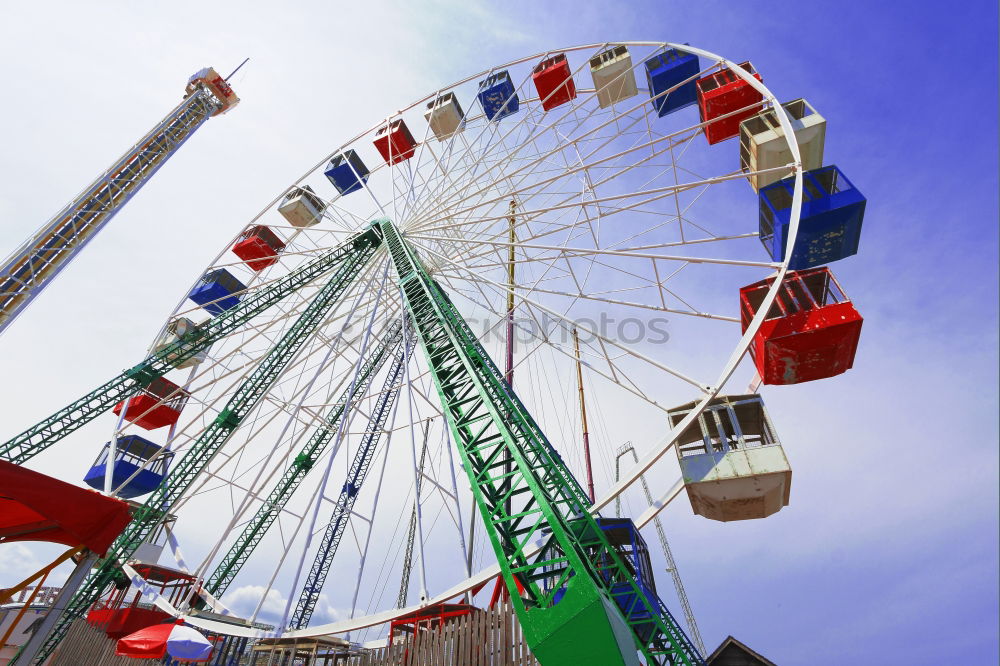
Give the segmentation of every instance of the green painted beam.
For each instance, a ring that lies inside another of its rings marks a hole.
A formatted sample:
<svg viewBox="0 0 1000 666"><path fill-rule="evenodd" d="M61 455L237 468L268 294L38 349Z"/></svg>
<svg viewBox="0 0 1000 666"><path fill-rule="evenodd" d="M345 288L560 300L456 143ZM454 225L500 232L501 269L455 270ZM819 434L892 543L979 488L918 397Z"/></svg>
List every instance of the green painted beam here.
<svg viewBox="0 0 1000 666"><path fill-rule="evenodd" d="M388 219L379 221L402 290L473 493L529 646L544 666L568 666L578 664L638 664L640 652L647 664L700 665L703 661L663 604L647 599L628 567L589 512L587 496L441 287L430 277L412 248ZM626 615L612 599L609 581L630 586L635 605ZM515 461L511 471L506 460Z"/></svg>

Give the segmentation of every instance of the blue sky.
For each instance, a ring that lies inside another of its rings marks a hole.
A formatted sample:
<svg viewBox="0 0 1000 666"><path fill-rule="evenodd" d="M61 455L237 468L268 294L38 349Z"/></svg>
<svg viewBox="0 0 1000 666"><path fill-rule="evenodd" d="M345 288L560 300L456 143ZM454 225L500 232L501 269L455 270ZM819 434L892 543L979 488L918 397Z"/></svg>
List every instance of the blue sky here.
<svg viewBox="0 0 1000 666"><path fill-rule="evenodd" d="M245 105L203 131L40 301L0 341L0 376L5 377L0 428L12 434L140 356L153 330L194 275L243 221L320 152L315 146L352 135L386 112L467 73L535 51L581 43L637 39L689 42L736 60L749 58L780 98L806 97L828 120L827 153L869 199L860 254L833 267L866 320L854 370L836 379L767 392L767 402L796 470L792 505L769 520L724 527L691 517L687 507L671 507L664 516L706 642L714 646L731 633L780 664L995 664L997 660L997 219L997 19L995 3L971 2L942 7L939 3L774 3L675 2L411 3L358 9L317 2L278 13L263 2L213 9L190 3L170 17L155 17L128 3L106 5L102 17L71 5L18 7L0 29L0 66L11 103L0 113L10 133L0 164L0 251L9 251L159 117L179 94L186 74L209 62L223 70L250 55L253 63L236 83ZM46 462L73 479L93 448L69 462ZM0 545L0 560L15 570L13 551ZM157 242L143 220L156 220Z"/></svg>

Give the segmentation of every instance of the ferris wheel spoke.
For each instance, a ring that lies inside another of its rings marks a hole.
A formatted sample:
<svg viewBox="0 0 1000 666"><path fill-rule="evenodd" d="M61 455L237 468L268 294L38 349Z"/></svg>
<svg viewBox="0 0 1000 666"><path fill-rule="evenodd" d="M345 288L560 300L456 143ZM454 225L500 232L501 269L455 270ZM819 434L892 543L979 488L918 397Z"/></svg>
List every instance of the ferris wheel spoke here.
<svg viewBox="0 0 1000 666"><path fill-rule="evenodd" d="M487 162L490 151L501 141L500 128L497 123L483 123L477 135L470 142L465 131L459 133L466 148L457 155L449 152L449 158L453 158L457 161L448 165L452 167L449 171L460 165L466 168L459 173L471 182L475 182L474 178L480 166ZM462 196L464 190L469 185L447 188L446 183L440 182L436 188L427 192L424 205L414 210L413 217L423 216L428 207L439 208L449 199ZM473 149L479 145L483 146L474 154Z"/></svg>
<svg viewBox="0 0 1000 666"><path fill-rule="evenodd" d="M503 177L511 181L514 176L522 175L521 173L525 167L520 167L512 169L509 167L510 161L517 158L517 153L505 155L505 159L500 163L504 171ZM528 163L527 167L533 170L540 163L547 161L554 149L547 152L543 152L539 151L534 160ZM479 196L484 196L489 193L490 186L488 185L477 192L470 194L464 191L458 193L465 200ZM532 145L537 149L538 136L532 136ZM425 210L421 212L421 216L426 216L431 211ZM508 132L504 137L508 136L512 132ZM503 143L502 138L498 143ZM474 184L470 182L470 186Z"/></svg>
<svg viewBox="0 0 1000 666"><path fill-rule="evenodd" d="M686 310L668 307L664 305L651 305L634 301L626 301L602 297L596 293L567 292L534 287L528 292L564 297L576 300L583 300L665 313L704 318L730 322L739 323L740 318L726 315L714 314L690 308ZM459 280L461 277L452 274L442 274ZM684 301L677 296L672 294L677 300Z"/></svg>
<svg viewBox="0 0 1000 666"><path fill-rule="evenodd" d="M626 354L634 357L687 383L703 392L708 392L713 389L709 384L700 382L675 369L661 363L634 349L629 346L608 337L589 327L583 326L567 317L563 314L524 295L519 295L520 301L560 320L567 330L575 327L605 344L617 348ZM439 258L464 272L469 274L468 280L481 283L502 294L506 294L506 286L479 275L463 266L459 265L442 255L436 254ZM612 359L608 358L609 364Z"/></svg>
<svg viewBox="0 0 1000 666"><path fill-rule="evenodd" d="M519 212L519 214L529 218L541 215L550 211L571 208L583 207L614 201L628 200L637 197L647 197L640 201L630 205L622 207L618 212L631 209L672 195L677 192L684 192L695 188L744 178L743 172L736 172L720 176L714 177L701 181L684 183L678 186L673 185L622 194L610 195L583 202L561 204L542 209ZM421 231L428 231L459 227L478 222L468 222L466 223L455 223L430 227L421 227ZM489 221L503 220L505 216L488 216L479 218L478 223Z"/></svg>
<svg viewBox="0 0 1000 666"><path fill-rule="evenodd" d="M534 341L534 346L524 351L515 363L515 369L533 366L532 361L541 349L548 349L575 362L575 353L573 349L552 340L548 333L548 327L552 324L544 317L538 318L532 308L528 307L526 313L535 326L534 330L526 328L520 323L514 322L515 329L527 335L529 339ZM655 400L625 373L616 367L602 341L597 340L601 347L601 358L608 366L608 372L590 363L586 366L589 371L617 386L659 410L666 412L668 408ZM489 299L482 290L482 285L475 285L477 293L470 293L467 287L452 283L452 289L482 307L489 309ZM496 322L484 332L483 336L496 332L503 320L498 318ZM540 337L538 331L546 331Z"/></svg>
<svg viewBox="0 0 1000 666"><path fill-rule="evenodd" d="M222 469L232 462L235 457L237 452L242 456L242 450L252 441L253 435L244 442L242 446L237 448L233 455L229 456L228 458L224 457L216 470L217 473L220 473ZM262 412L263 407L259 407L253 414L251 423L247 424L252 428ZM281 414L286 413L284 409L275 410L268 422L272 421ZM300 390L302 394L302 400L305 400L305 394L312 385L312 381ZM342 326L340 335L343 337L343 332L350 323L350 317L347 317L343 326ZM328 354L327 363L321 363L321 365L327 365L331 362L329 357L335 356L333 353ZM254 432L254 436L266 430L257 428ZM288 416L293 419L298 416L298 412L295 412ZM342 356L344 352L342 349L336 356ZM332 352L334 347L329 350ZM195 434L190 437L194 438ZM194 489L197 490L196 486Z"/></svg>
<svg viewBox="0 0 1000 666"><path fill-rule="evenodd" d="M474 244L483 244L500 247L514 247L523 250L540 250L558 253L554 255L540 256L530 259L521 259L517 263L523 263L535 260L542 262L566 258L594 256L605 256L666 261L679 261L694 264L702 263L735 266L745 266L774 269L781 264L774 262L764 262L721 259L701 257L692 257L681 255L663 255L631 250L619 250L595 248L557 246L480 240L466 242ZM428 238L412 234L406 234L406 238L413 240ZM475 267L495 267L495 264L480 264ZM455 242L463 242L465 239L454 239Z"/></svg>
<svg viewBox="0 0 1000 666"><path fill-rule="evenodd" d="M419 190L413 191L413 182L411 182L411 197L407 200L407 204L401 213L402 219L406 219L410 216L414 209L433 195L436 187L446 187L453 188L458 187L450 175L451 170L446 169L442 159L446 157L451 158L455 145L455 141L448 141L440 156L433 150L430 138L431 127L428 122L425 126L424 140L419 145L417 157L418 160L424 159L424 152L428 153L430 157L429 161L425 160L424 164L428 170L427 174L420 174L419 168L416 175L420 175ZM431 185L436 182L437 186Z"/></svg>
<svg viewBox="0 0 1000 666"><path fill-rule="evenodd" d="M506 147L505 140L518 129L531 124L532 118L526 113L513 128L500 136L493 146ZM511 170L504 165L509 165L510 161L518 158L518 152L529 144L522 138L517 148L508 150L505 154L503 161L499 162L506 172ZM557 125L558 121L544 127L539 132L529 131L528 136L531 140L530 144L537 149L537 141L547 132ZM519 170L514 168L513 173L505 173L504 177L509 179L516 175ZM543 161L549 158L549 154L554 151L550 151L541 157L535 160L535 162ZM467 199L470 195L464 191L459 191L458 195ZM480 155L480 161L488 160L489 153ZM471 195L477 196L488 191L488 187ZM430 212L427 209L420 211L421 217L426 215ZM473 180L470 185L474 184Z"/></svg>
<svg viewBox="0 0 1000 666"><path fill-rule="evenodd" d="M232 383L224 390L222 394L228 394L242 378L245 373L254 364L255 359L248 357L241 361L242 365L233 368L223 364L226 357L213 359L204 370L194 376L193 379L202 379L206 384L190 386L193 401L206 405L206 410L208 406L200 397L203 391L210 386L215 386L225 379L231 379ZM244 353L246 340L242 340L239 346L229 352L230 357ZM327 321L333 323L343 318L335 313ZM292 361L291 368L298 369L302 361ZM273 344L268 337L264 350L269 349ZM220 375L216 372L220 368L224 368L224 373ZM293 316L297 314L293 312L287 316ZM204 412L197 416L205 416Z"/></svg>
<svg viewBox="0 0 1000 666"><path fill-rule="evenodd" d="M635 145L619 153L599 159L592 163L586 163L583 168L593 168L604 162L620 159L629 153L640 150L648 145L654 145L664 141L686 141L692 138L700 128L700 125L695 125L652 140L647 144ZM555 148L541 155L531 162L524 166L516 168L506 175L509 180L517 176L524 176L531 175L522 173L527 169L532 168L542 161L548 158L550 153L560 150L561 146L557 145ZM608 126L612 121L608 121L575 139L574 143L589 139L593 133ZM591 150L583 159L588 159L596 154L617 137L613 136ZM486 187L474 194L482 194L488 192L488 187ZM645 116L640 116L634 120L633 124L639 123ZM580 169L569 170L565 175L572 175ZM536 186L541 186L548 183L540 183ZM644 103L635 108L641 108Z"/></svg>

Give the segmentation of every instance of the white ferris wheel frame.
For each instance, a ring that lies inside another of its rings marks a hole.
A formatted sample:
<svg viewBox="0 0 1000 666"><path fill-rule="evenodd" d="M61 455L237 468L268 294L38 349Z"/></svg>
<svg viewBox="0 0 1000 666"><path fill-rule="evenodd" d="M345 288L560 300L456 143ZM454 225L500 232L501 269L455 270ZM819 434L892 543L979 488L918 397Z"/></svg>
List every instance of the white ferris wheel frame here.
<svg viewBox="0 0 1000 666"><path fill-rule="evenodd" d="M772 93L759 81L736 64L711 52L684 44L666 42L631 41L589 44L538 53L503 64L473 75L438 90L397 111L375 125L359 133L326 156L268 203L219 253L209 266L216 267L226 264L222 260L247 227L255 224L281 201L290 189L301 185L304 181L336 156L404 112L417 108L436 98L444 92L484 77L495 71L538 60L554 53L602 49L619 44L630 46L642 46L657 49L674 49L713 61L716 68L726 68L760 93L773 111L782 129L793 162L782 169L790 170L794 178L792 199L786 246L788 251L794 245L798 230L802 200L802 180L801 157L793 126L785 110ZM703 394L693 409L671 430L670 434L645 455L606 492L600 496L589 510L595 514L615 501L672 448L677 438L702 412L709 402L717 396L733 375L776 297L788 268L787 259L781 262L747 262L716 260L706 260L746 265L775 266L773 279L760 306L723 367L714 384L706 386L685 377L681 377L698 387ZM497 576L500 570L497 564L464 579L443 592L423 601L419 604L298 630L280 632L264 632L250 628L240 628L202 618L189 616L184 619L194 625L223 634L254 637L277 636L288 638L302 638L350 632L386 623L399 616L410 613L427 604L439 603L471 591ZM669 489L633 519L639 529L647 524L680 493L684 486L682 479L678 479ZM184 312L187 295L200 280L200 274L179 301L150 345L150 352L174 317ZM387 217L390 213L364 182L364 189L381 213ZM335 197L323 203L355 218L354 213L338 208ZM175 614L182 612L169 606L164 599L158 598L156 604ZM567 250L561 246L533 245L537 249ZM247 289L265 286L266 281L247 283ZM119 418L112 441L116 439L124 423ZM391 165L379 164L371 170L372 174ZM647 193L653 196L671 188L660 188ZM728 178L698 180L699 185ZM295 230L289 239L289 243L301 231ZM413 234L414 238L429 238L418 233ZM665 366L659 365L661 369L677 374ZM252 498L252 489L242 488ZM343 342L343 331L335 342ZM285 318L294 315L295 311L285 313ZM195 375L196 367L191 369L190 377ZM345 234L355 229L342 229ZM325 219L339 220L327 215ZM425 246L417 245L423 250L429 250ZM657 254L655 258L668 258ZM113 445L109 455L114 455ZM691 257L682 257L691 262ZM212 553L220 547L218 543ZM581 92L595 92L582 89ZM392 205L397 201L394 195ZM656 365L652 359L645 359ZM541 545L536 544L535 552ZM588 248L586 252L596 252ZM786 251L786 259L791 253ZM636 196L632 193L623 196Z"/></svg>

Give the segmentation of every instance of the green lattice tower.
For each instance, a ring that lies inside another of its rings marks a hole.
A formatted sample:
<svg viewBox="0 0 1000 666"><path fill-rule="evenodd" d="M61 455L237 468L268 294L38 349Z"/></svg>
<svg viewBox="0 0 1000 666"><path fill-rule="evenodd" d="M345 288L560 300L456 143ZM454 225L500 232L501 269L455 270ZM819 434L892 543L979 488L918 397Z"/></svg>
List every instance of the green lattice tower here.
<svg viewBox="0 0 1000 666"><path fill-rule="evenodd" d="M380 244L379 231L374 227L351 242L353 252L349 253L299 316L235 392L218 415L195 441L159 487L133 515L132 521L111 546L105 556L69 602L63 614L45 641L35 660L36 665L42 664L64 637L71 623L85 613L120 572L120 563L128 559L157 526L162 518L190 486L283 372L309 337L314 333L340 299L347 287L351 285Z"/></svg>
<svg viewBox="0 0 1000 666"><path fill-rule="evenodd" d="M513 604L533 653L546 666L581 664L638 664L640 651L648 664L703 664L700 656L666 608L645 598L631 571L587 510L588 502L581 488L442 289L427 273L410 245L404 241L390 220L379 222L436 387ZM635 606L626 614L613 601L607 581L629 582ZM505 472L505 455L514 460L514 468Z"/></svg>

